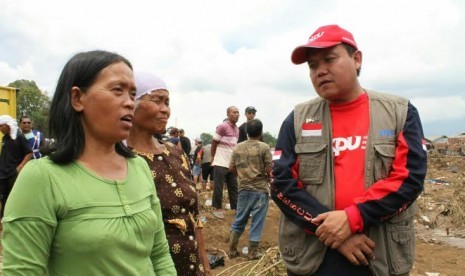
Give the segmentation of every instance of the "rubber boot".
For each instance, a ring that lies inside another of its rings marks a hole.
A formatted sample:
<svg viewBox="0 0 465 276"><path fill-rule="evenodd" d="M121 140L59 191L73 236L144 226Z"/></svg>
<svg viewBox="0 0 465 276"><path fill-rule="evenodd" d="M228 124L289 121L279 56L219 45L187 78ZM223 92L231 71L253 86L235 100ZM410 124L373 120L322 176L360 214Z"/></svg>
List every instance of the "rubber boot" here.
<svg viewBox="0 0 465 276"><path fill-rule="evenodd" d="M258 250L259 242L249 241L249 246L248 259L251 260L256 260L261 258L261 254L258 253Z"/></svg>
<svg viewBox="0 0 465 276"><path fill-rule="evenodd" d="M237 250L237 245L241 234L233 230L232 229L230 233L229 246L229 256L231 259L239 256L239 252Z"/></svg>

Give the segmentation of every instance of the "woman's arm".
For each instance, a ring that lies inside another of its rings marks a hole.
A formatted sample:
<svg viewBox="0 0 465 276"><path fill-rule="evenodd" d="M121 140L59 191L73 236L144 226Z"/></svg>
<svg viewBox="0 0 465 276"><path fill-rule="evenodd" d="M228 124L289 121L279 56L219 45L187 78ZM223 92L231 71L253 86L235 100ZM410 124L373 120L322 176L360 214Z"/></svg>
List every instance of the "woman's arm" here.
<svg viewBox="0 0 465 276"><path fill-rule="evenodd" d="M151 258L153 266L154 272L158 275L177 275L177 273L169 251L169 247L164 228L164 225L162 217L161 207L159 199L155 196L152 203L152 207L158 219L156 233L155 231L153 246L151 254Z"/></svg>
<svg viewBox="0 0 465 276"><path fill-rule="evenodd" d="M29 162L23 169L16 182L8 199L3 220L3 233L2 237L3 255L3 275L42 275L46 274L48 261L51 247L57 225L56 213L57 207L56 198L53 192L48 178L43 175L47 171L38 167L37 162Z"/></svg>
<svg viewBox="0 0 465 276"><path fill-rule="evenodd" d="M208 258L207 256L205 244L203 237L202 228L200 227L196 227L195 229L195 233L198 244L198 248L199 254L202 259L202 264L203 264L206 275L211 275L211 271Z"/></svg>

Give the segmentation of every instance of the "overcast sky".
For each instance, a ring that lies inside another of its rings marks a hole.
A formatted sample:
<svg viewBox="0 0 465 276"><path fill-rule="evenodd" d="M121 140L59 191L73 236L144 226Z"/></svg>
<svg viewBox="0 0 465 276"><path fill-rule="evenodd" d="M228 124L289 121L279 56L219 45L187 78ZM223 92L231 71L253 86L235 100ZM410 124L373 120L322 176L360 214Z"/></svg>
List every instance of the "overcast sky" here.
<svg viewBox="0 0 465 276"><path fill-rule="evenodd" d="M362 73L359 78L363 87L408 97L419 110L423 123L425 135L453 135L465 131L465 0L395 0L391 1L337 0L253 0L161 1L157 0L107 1L99 0L51 1L0 0L0 85L4 86L18 79L34 80L40 89L52 95L62 68L69 58L77 52L100 49L116 52L128 58L136 70L149 70L163 78L170 89L172 112L169 125L184 128L187 136L193 139L204 132L214 133L215 128L226 116L226 107L234 105L240 109L239 124L245 120L244 109L251 104L258 110L257 117L263 121L265 130L277 136L281 123L297 103L310 99L316 96L308 76L308 68L305 64L297 66L291 63L290 54L295 47L306 42L307 38L321 25L337 24L352 32L363 55Z"/></svg>

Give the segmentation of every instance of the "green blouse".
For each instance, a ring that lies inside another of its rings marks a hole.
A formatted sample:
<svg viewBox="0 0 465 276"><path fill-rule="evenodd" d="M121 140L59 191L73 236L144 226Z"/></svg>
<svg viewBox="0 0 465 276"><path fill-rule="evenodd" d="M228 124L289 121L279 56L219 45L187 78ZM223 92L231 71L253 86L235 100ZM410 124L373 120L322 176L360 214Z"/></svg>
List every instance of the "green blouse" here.
<svg viewBox="0 0 465 276"><path fill-rule="evenodd" d="M22 170L8 199L3 220L3 275L177 275L170 255L163 225L160 204L154 188L152 176L146 162L140 157L127 159L128 172L125 180L110 180L99 177L76 162L66 165L56 164L47 157L31 161Z"/></svg>

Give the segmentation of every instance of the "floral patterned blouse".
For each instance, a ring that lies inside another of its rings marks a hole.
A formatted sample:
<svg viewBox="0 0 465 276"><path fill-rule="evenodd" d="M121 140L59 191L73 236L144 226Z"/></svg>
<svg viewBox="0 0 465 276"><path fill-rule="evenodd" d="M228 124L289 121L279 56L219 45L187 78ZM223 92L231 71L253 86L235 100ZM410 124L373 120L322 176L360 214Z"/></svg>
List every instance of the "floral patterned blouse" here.
<svg viewBox="0 0 465 276"><path fill-rule="evenodd" d="M191 179L190 166L187 157L182 150L177 148L170 143L166 143L160 141L167 148L160 154L154 154L142 153L133 149L133 152L142 157L146 160L151 170L159 199L160 199L165 230L171 253L178 275L205 275L201 258L198 251L198 245L195 234L195 227L201 227L201 223L199 219L198 200L195 185Z"/></svg>

